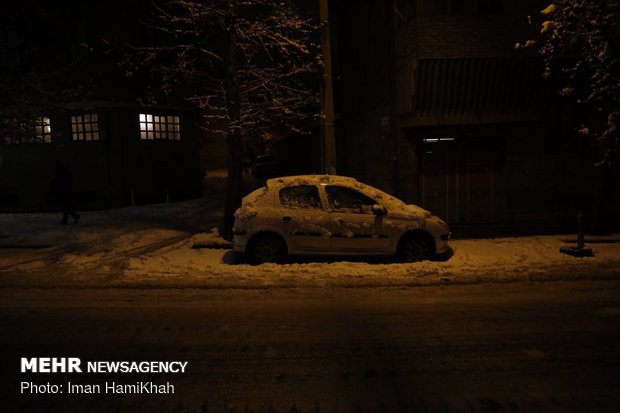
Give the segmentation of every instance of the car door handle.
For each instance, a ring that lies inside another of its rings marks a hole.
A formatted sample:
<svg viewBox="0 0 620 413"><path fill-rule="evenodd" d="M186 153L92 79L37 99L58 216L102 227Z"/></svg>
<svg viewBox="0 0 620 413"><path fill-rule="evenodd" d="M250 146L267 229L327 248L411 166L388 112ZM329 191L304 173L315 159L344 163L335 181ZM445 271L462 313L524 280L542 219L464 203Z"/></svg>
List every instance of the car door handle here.
<svg viewBox="0 0 620 413"><path fill-rule="evenodd" d="M282 219L283 221L288 222L292 220L292 217L290 216L283 216Z"/></svg>

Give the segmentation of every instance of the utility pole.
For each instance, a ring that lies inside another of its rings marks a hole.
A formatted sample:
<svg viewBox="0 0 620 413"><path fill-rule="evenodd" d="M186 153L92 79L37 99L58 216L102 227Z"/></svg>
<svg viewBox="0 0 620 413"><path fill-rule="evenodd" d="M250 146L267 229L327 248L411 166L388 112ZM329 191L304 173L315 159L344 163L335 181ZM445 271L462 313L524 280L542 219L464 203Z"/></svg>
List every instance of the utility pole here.
<svg viewBox="0 0 620 413"><path fill-rule="evenodd" d="M399 133L398 120L397 97L397 87L396 52L394 4L393 0L385 1L385 10L387 22L387 35L388 39L387 52L387 66L389 117L389 137L391 144L392 171L393 193L396 197L400 196L401 189L399 184L400 180L399 151Z"/></svg>
<svg viewBox="0 0 620 413"><path fill-rule="evenodd" d="M335 135L334 112L332 72L332 61L331 42L329 26L329 11L328 0L319 0L319 14L321 26L321 41L323 53L324 72L323 85L321 118L322 136L323 140L322 145L322 167L323 173L330 174L336 174L336 152Z"/></svg>

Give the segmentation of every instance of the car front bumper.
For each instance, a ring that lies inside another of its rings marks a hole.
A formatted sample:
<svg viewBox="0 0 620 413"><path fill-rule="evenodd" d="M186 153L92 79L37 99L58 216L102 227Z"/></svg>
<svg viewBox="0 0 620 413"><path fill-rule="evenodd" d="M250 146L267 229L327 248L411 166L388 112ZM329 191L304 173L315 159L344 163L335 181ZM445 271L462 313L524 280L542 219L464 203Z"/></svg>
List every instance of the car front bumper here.
<svg viewBox="0 0 620 413"><path fill-rule="evenodd" d="M447 252L449 249L449 241L452 235L447 224L442 220L436 216L432 216L431 218L427 219L426 226L428 231L432 234L435 241L435 254L441 254Z"/></svg>
<svg viewBox="0 0 620 413"><path fill-rule="evenodd" d="M234 234L233 237L233 251L241 253L245 253L246 248L248 239L248 237L247 233L242 233L244 234Z"/></svg>

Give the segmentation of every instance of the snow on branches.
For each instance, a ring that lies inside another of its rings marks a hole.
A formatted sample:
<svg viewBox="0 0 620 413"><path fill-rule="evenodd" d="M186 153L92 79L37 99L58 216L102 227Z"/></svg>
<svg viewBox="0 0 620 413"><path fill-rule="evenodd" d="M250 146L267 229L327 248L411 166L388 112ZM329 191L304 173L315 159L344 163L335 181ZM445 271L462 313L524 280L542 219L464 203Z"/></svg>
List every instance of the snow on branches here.
<svg viewBox="0 0 620 413"><path fill-rule="evenodd" d="M577 102L591 109L590 125L581 125L580 132L586 131L599 141L603 163L609 161L617 154L618 133L617 125L620 109L620 59L617 54L620 43L620 4L615 0L557 0L540 11L541 21L536 23L539 27L539 38L529 40L523 45L517 43L514 47L536 47L544 63L543 77L554 77L560 79L562 83L558 93L563 96L573 96Z"/></svg>
<svg viewBox="0 0 620 413"><path fill-rule="evenodd" d="M316 118L319 111L319 90L322 59L318 42L318 28L312 20L301 16L290 2L270 0L207 1L193 0L163 0L156 3L156 19L153 28L165 34L163 44L144 48L133 48L143 65L151 66L151 70L159 75L164 95L173 92L175 88L191 86L186 98L202 111L205 122L204 127L227 134L237 128L243 136L273 136L274 132L296 130L302 124Z"/></svg>

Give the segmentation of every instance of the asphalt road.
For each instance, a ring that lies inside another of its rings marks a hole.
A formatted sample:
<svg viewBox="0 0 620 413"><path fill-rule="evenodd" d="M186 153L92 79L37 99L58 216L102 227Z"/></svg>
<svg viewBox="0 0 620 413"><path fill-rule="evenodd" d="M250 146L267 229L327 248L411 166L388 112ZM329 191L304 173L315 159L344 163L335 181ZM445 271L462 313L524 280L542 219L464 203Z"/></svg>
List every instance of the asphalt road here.
<svg viewBox="0 0 620 413"><path fill-rule="evenodd" d="M0 289L2 364L0 412L303 412L532 411L585 412L620 411L620 281L575 281L408 288L345 288L236 290ZM187 374L19 374L19 357L79 357L85 362L103 360L188 360ZM176 393L131 395L20 394L21 381L64 385L69 381L80 384L127 383L142 381L173 384Z"/></svg>

